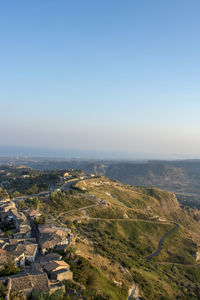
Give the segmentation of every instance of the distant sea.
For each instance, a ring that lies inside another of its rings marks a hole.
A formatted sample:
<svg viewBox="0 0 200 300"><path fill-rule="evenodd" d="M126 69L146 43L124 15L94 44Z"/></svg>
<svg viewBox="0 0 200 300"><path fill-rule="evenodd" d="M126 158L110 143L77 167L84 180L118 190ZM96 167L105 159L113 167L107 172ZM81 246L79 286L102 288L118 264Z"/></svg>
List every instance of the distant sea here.
<svg viewBox="0 0 200 300"><path fill-rule="evenodd" d="M146 153L140 152L142 153L116 152L111 152L92 150L70 149L43 148L30 147L14 146L0 146L0 157L31 157L52 158L75 159L80 159L115 160L170 160L195 159L199 159L200 156L186 155L182 155L178 154L168 155L153 153Z"/></svg>
<svg viewBox="0 0 200 300"><path fill-rule="evenodd" d="M18 146L0 146L0 156L3 157L31 157L60 158L71 159L75 158L80 159L135 159L133 158L135 157L130 154L124 153L116 153L100 151L72 149L66 149L44 148L22 147Z"/></svg>

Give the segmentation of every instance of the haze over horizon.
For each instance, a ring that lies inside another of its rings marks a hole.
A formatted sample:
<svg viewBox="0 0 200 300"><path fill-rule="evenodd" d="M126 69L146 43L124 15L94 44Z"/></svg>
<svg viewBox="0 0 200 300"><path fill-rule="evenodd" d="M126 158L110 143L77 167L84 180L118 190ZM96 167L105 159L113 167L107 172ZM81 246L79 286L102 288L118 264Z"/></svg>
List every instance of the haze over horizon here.
<svg viewBox="0 0 200 300"><path fill-rule="evenodd" d="M108 158L112 157L121 158L200 158L200 141L199 137L200 125L199 113L200 109L200 46L199 35L200 21L199 16L200 2L196 0L190 2L185 0L169 1L152 0L130 1L96 1L88 0L66 1L62 0L54 1L49 0L39 1L14 1L0 2L0 63L1 67L0 78L1 85L0 92L0 156L11 153L27 155L33 153L50 156L69 155L74 151L75 156Z"/></svg>

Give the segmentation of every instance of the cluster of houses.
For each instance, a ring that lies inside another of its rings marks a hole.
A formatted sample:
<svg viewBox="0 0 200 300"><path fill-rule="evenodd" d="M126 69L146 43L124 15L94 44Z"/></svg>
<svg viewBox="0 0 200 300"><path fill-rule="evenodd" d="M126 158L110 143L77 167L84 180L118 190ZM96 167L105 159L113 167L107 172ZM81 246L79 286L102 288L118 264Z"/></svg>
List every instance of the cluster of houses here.
<svg viewBox="0 0 200 300"><path fill-rule="evenodd" d="M41 251L42 254L46 254L50 250L56 248L60 250L64 250L66 246L67 245L71 245L75 242L73 234L72 234L70 229L55 226L51 226L47 225L40 225L38 226L39 238L39 244Z"/></svg>
<svg viewBox="0 0 200 300"><path fill-rule="evenodd" d="M52 292L61 287L63 288L62 281L65 280L73 280L73 274L70 270L70 266L66 262L62 260L62 256L54 252L52 249L65 250L66 246L74 243L75 239L69 228L61 227L51 224L38 225L35 221L40 215L39 211L27 210L23 212L19 211L16 203L9 199L0 199L0 224L5 228L12 228L6 232L0 231L0 270L3 269L9 258L10 258L21 271L19 274L5 277L0 277L0 284L4 284L7 288L7 299L9 299L12 294L23 292L27 297L33 290L42 291L47 291Z"/></svg>
<svg viewBox="0 0 200 300"><path fill-rule="evenodd" d="M80 180L89 179L97 176L93 174L85 174L84 172L75 170L71 169L73 170L68 170L67 172L65 171L61 172L60 177L60 184L62 184L72 179L78 179Z"/></svg>
<svg viewBox="0 0 200 300"><path fill-rule="evenodd" d="M21 238L27 238L31 237L31 228L30 223L27 218L23 212L19 212L14 202L9 199L1 199L0 202L0 222L6 225L11 226L15 229L13 233L14 238L20 239Z"/></svg>

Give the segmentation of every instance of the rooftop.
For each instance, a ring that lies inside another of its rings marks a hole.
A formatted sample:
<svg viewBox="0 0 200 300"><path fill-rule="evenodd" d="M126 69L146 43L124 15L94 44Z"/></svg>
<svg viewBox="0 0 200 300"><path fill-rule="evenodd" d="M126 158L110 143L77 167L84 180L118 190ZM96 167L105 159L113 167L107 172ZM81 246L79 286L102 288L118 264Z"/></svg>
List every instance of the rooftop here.
<svg viewBox="0 0 200 300"><path fill-rule="evenodd" d="M12 278L11 279L11 292L15 293L18 292L23 291L28 289L32 289L40 291L45 291L49 290L49 284L47 276L45 273L41 273L43 274L33 274L35 275L29 274L20 276Z"/></svg>

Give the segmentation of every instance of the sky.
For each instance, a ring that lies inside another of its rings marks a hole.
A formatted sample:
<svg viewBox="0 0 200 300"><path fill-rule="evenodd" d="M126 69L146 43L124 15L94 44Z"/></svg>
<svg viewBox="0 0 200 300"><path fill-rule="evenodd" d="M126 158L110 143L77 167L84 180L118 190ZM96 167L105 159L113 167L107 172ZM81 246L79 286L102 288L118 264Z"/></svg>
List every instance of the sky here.
<svg viewBox="0 0 200 300"><path fill-rule="evenodd" d="M11 149L13 153L20 154L20 149L28 149L27 153L31 154L31 149L45 149L45 153L51 155L60 153L69 155L90 153L107 156L114 155L119 157L138 158L200 157L200 20L199 16L200 0L169 0L165 1L155 0L76 0L72 1L64 0L9 0L0 2L0 155L6 155L6 149Z"/></svg>

